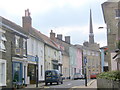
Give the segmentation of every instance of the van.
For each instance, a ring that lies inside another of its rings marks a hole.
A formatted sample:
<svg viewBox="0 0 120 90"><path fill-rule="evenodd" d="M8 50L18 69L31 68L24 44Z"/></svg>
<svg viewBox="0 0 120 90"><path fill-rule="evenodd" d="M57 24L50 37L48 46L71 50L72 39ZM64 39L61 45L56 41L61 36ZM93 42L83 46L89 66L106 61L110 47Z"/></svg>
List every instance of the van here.
<svg viewBox="0 0 120 90"><path fill-rule="evenodd" d="M58 86L60 82L62 85L63 83L62 74L57 70L46 70L45 73L45 85L48 85L49 82L51 86L52 84L53 83L57 83Z"/></svg>

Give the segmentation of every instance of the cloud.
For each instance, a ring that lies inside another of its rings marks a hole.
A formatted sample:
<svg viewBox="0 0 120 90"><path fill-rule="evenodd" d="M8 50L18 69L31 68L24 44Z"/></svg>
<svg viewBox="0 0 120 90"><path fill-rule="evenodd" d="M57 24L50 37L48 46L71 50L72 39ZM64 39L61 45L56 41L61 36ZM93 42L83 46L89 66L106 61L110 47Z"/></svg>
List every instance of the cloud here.
<svg viewBox="0 0 120 90"><path fill-rule="evenodd" d="M84 25L86 26L70 26L56 27L52 27L49 29L49 33L47 35L49 36L50 31L52 28L53 32L55 32L57 34L61 34L64 36L62 37L67 36L71 36L71 40L72 44L81 44L85 41L88 41L89 39L89 25ZM105 28L103 29L99 29L97 28L101 26L105 27L105 24L93 24L93 28L95 43L96 41L99 45L100 43L100 46L106 46L107 44L106 45L107 40L106 33L106 29ZM64 38L63 39L64 41Z"/></svg>
<svg viewBox="0 0 120 90"><path fill-rule="evenodd" d="M24 12L22 11L28 8L34 13L43 13L48 11L54 8L63 8L67 5L73 7L77 7L85 4L83 3L86 3L86 0L81 2L80 0L2 0L0 4L0 9L2 9L9 13L14 13L15 15L15 13L19 15Z"/></svg>
<svg viewBox="0 0 120 90"><path fill-rule="evenodd" d="M104 43L104 36L106 31L105 29L99 30L98 27L103 26L105 25L101 24L100 25L101 19L101 14L98 9L98 6L100 10L100 4L104 2L106 0L82 0L84 1L78 0L2 0L0 4L0 15L2 15L6 17L12 21L15 21L15 23L20 23L21 21L21 18L24 14L24 10L28 8L30 9L31 15L33 22L33 27L38 28L43 32L49 36L50 30L53 29L55 33L62 34L65 36L67 35L72 37L73 43L83 43L84 40L88 40L89 34L89 9L92 5L92 15L95 22L95 24L93 21L94 33L96 39L95 40L100 42L103 43ZM98 15L95 14L97 13ZM20 19L18 19L19 17ZM99 17L99 21L98 19ZM95 4L97 5L94 5ZM101 36L103 37L100 37Z"/></svg>

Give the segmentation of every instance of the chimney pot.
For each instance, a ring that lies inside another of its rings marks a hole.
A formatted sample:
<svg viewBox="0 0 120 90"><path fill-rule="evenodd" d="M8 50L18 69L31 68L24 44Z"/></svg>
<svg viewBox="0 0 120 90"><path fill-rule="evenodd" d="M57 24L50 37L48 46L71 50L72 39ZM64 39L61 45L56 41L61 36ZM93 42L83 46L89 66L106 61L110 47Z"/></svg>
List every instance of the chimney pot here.
<svg viewBox="0 0 120 90"><path fill-rule="evenodd" d="M70 44L70 36L65 36L65 42Z"/></svg>
<svg viewBox="0 0 120 90"><path fill-rule="evenodd" d="M28 9L26 10L25 11L25 15L26 16L22 17L22 22L24 30L29 31L29 30L32 26L32 18L31 20L29 9Z"/></svg>
<svg viewBox="0 0 120 90"><path fill-rule="evenodd" d="M62 34L57 34L57 39L62 40Z"/></svg>
<svg viewBox="0 0 120 90"><path fill-rule="evenodd" d="M53 33L53 30L51 30L50 35L50 39L55 40L55 33Z"/></svg>

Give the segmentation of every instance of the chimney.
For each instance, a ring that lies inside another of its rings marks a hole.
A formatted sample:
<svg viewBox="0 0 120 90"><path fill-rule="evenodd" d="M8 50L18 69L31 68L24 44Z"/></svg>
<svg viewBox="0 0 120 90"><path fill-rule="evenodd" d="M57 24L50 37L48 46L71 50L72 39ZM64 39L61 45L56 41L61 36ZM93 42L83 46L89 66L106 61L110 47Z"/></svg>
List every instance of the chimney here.
<svg viewBox="0 0 120 90"><path fill-rule="evenodd" d="M32 18L31 20L29 9L28 9L26 10L25 11L25 16L22 17L22 25L25 31L26 29L27 33L32 26Z"/></svg>
<svg viewBox="0 0 120 90"><path fill-rule="evenodd" d="M53 30L51 30L50 35L50 39L55 41L55 33L53 33Z"/></svg>
<svg viewBox="0 0 120 90"><path fill-rule="evenodd" d="M62 40L62 34L57 34L57 39Z"/></svg>
<svg viewBox="0 0 120 90"><path fill-rule="evenodd" d="M69 44L70 44L70 36L65 36L65 42Z"/></svg>

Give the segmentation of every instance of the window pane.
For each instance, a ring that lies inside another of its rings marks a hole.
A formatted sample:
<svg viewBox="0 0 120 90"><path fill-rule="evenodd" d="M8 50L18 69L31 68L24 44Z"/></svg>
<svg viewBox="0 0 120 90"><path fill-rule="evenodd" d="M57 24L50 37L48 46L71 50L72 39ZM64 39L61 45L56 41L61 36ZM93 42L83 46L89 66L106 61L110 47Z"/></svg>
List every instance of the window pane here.
<svg viewBox="0 0 120 90"><path fill-rule="evenodd" d="M2 32L2 38L0 38L4 41L8 41L7 40L4 34Z"/></svg>
<svg viewBox="0 0 120 90"><path fill-rule="evenodd" d="M6 49L4 43L4 41L0 41L0 50L5 50Z"/></svg>
<svg viewBox="0 0 120 90"><path fill-rule="evenodd" d="M0 84L2 84L2 64L0 62Z"/></svg>

